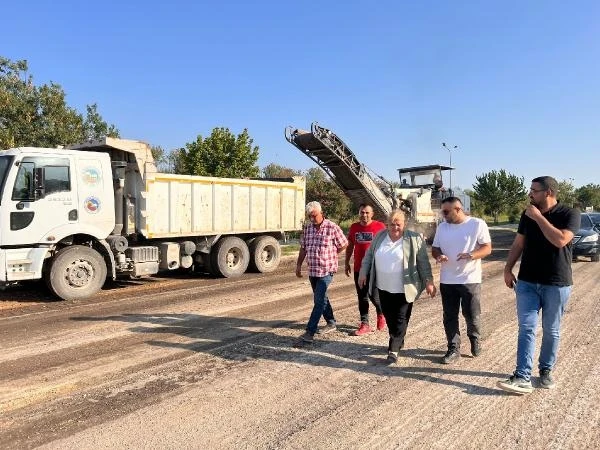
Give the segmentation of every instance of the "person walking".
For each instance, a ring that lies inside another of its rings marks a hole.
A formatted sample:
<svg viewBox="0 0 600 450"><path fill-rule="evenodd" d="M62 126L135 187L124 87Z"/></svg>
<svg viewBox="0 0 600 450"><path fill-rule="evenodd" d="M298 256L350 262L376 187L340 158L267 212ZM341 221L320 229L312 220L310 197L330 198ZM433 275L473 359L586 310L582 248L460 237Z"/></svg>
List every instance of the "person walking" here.
<svg viewBox="0 0 600 450"><path fill-rule="evenodd" d="M517 233L509 252L504 270L504 279L506 286L515 290L518 325L517 356L516 368L513 374L506 380L497 382L500 388L512 393L525 394L533 391L531 377L539 312L542 311L542 340L538 363L539 375L539 387L549 389L556 387L551 373L556 363L559 345L561 320L571 292L573 282L572 273L572 240L580 225L580 212L557 202L558 182L549 175L533 178L529 193L530 204L521 215ZM521 262L517 278L513 273L513 268L520 257Z"/></svg>
<svg viewBox="0 0 600 450"><path fill-rule="evenodd" d="M414 301L419 298L424 289L433 298L436 294L436 288L433 282L433 278L425 241L420 234L405 229L406 218L403 210L393 210L388 217L387 232L383 231L375 236L362 261L357 284L362 287L368 284L368 292L372 295L377 290L389 332L389 338L387 362L392 365L398 361L399 352L403 347Z"/></svg>
<svg viewBox="0 0 600 450"><path fill-rule="evenodd" d="M313 293L314 305L306 327L306 331L300 338L303 342L310 343L314 342L314 334L317 333L319 321L322 315L327 324L321 332L328 333L336 329L336 323L333 310L327 294L327 290L338 267L338 256L346 247L348 242L341 228L333 222L325 218L320 203L314 201L306 204L306 212L310 222L305 225L300 241L300 248L296 268L296 277L302 277L302 263L307 257L309 279Z"/></svg>
<svg viewBox="0 0 600 450"><path fill-rule="evenodd" d="M441 208L445 221L440 223L436 231L432 247L432 256L440 265L440 289L443 311L443 323L447 340L447 351L440 361L444 364L450 364L460 358L461 340L459 322L459 314L461 307L466 323L467 334L471 344L471 353L474 357L479 356L481 351L480 334L480 318L481 308L480 303L482 272L481 260L492 252L491 239L487 225L482 219L471 217L465 214L461 200L456 197L447 197L441 201Z"/></svg>
<svg viewBox="0 0 600 450"><path fill-rule="evenodd" d="M345 260L345 272L348 277L352 274L352 269L350 261L354 254L353 265L355 286L358 299L358 306L360 317L360 321L359 328L351 333L353 336L360 336L372 332L369 322L369 300L372 302L376 310L377 317L376 326L377 330L383 330L386 326L386 322L381 307L379 299L375 292L374 296L369 295L367 283L363 287L359 287L358 282L359 273L363 257L368 249L375 235L387 227L384 223L373 219L374 212L372 205L364 203L359 206L359 221L351 224L348 235L348 245L346 249Z"/></svg>

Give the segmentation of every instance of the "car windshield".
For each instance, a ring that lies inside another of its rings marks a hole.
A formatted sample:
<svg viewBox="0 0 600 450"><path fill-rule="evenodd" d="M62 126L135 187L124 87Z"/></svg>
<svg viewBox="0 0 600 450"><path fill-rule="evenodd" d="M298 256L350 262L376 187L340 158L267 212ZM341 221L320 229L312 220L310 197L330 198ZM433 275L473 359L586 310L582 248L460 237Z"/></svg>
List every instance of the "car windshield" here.
<svg viewBox="0 0 600 450"><path fill-rule="evenodd" d="M9 168L12 160L12 156L0 156L0 199L1 197L1 193L3 190L6 177Z"/></svg>
<svg viewBox="0 0 600 450"><path fill-rule="evenodd" d="M591 218L587 215L582 214L581 217L581 221L580 228L584 229L588 229L593 227L593 224Z"/></svg>

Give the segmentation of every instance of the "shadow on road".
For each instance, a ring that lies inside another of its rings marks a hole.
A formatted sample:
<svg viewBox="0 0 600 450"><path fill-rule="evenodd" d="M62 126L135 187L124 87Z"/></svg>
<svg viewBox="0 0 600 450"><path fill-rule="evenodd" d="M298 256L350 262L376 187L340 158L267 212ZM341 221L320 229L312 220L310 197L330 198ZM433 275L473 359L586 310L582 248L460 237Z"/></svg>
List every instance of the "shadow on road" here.
<svg viewBox="0 0 600 450"><path fill-rule="evenodd" d="M402 350L398 364L391 366L385 364L386 346L374 345L358 341L352 342L335 340L336 335L346 337L348 333L334 332L323 337L319 336L313 344L302 344L297 337L278 334L270 329L279 328L295 329L300 334L304 327L296 322L285 320L259 320L243 318L206 316L197 314L124 314L112 316L80 316L70 318L75 321L116 321L133 324L129 330L133 333L147 333L155 336L170 335L188 338L189 342L176 342L153 338L145 342L149 345L208 354L233 361L264 360L278 361L317 366L348 369L388 377L400 377L457 387L472 395L502 395L503 391L456 380L456 376L504 379L507 374L459 369L461 364L451 367L438 365L442 352L419 348ZM424 361L427 365L422 367L411 365L416 361Z"/></svg>

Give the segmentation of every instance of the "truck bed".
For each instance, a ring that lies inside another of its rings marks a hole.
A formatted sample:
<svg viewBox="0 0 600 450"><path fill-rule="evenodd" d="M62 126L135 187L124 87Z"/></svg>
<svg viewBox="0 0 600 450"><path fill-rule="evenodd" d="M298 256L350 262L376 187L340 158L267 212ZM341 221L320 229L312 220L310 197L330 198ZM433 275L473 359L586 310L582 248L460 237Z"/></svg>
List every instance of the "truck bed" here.
<svg viewBox="0 0 600 450"><path fill-rule="evenodd" d="M305 182L303 177L296 177L291 181L280 181L207 177L172 174L153 173L147 175L145 192L142 192L139 207L134 209L139 216L136 222L140 225L142 234L151 239L156 238L226 234L237 234L300 230L304 216Z"/></svg>

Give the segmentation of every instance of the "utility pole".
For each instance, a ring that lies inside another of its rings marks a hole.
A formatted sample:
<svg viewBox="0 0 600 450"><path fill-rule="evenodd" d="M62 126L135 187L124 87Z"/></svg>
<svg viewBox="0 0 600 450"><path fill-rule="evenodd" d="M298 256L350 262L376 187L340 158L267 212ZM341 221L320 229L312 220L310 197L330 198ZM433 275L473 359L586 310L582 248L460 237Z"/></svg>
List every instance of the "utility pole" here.
<svg viewBox="0 0 600 450"><path fill-rule="evenodd" d="M452 147L451 146L447 146L445 142L444 143L443 141L442 146L449 151L449 165L451 169L450 172L449 192L453 195L452 186L452 151L457 149L459 147L456 145Z"/></svg>

